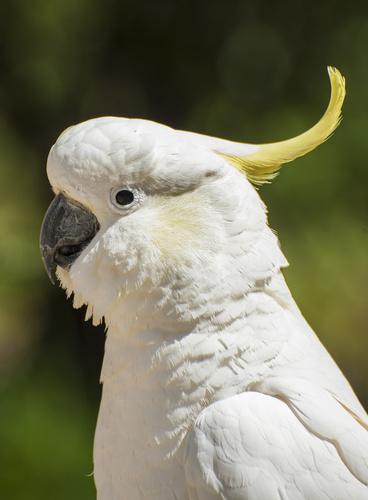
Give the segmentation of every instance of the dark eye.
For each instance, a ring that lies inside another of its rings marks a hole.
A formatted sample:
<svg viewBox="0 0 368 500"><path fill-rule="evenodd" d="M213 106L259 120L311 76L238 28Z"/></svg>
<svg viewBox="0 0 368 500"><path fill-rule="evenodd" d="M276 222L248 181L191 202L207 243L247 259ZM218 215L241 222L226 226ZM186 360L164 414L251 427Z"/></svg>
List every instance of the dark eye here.
<svg viewBox="0 0 368 500"><path fill-rule="evenodd" d="M115 200L118 205L125 206L131 204L134 200L134 193L128 190L119 190L115 195Z"/></svg>

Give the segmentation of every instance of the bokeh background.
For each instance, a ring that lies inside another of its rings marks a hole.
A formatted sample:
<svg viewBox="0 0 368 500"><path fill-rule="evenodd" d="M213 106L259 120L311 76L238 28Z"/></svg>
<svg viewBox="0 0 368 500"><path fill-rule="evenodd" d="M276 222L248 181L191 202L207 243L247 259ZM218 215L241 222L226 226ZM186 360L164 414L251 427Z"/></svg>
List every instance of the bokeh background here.
<svg viewBox="0 0 368 500"><path fill-rule="evenodd" d="M285 167L273 183L260 190L269 207L271 225L277 230L291 267L285 272L290 286L305 315L347 375L365 405L368 401L367 353L368 229L368 137L368 3L364 2L230 0L226 2L189 0L142 2L135 0L16 0L0 3L0 394L0 488L2 500L93 499L92 444L100 391L98 380L105 332L83 322L83 311L74 311L61 291L49 283L39 258L38 235L42 217L52 197L44 171L48 150L60 132L69 125L99 115L135 116L163 122L172 126L248 142L265 142L288 138L304 130L320 117L330 96L326 64L336 65L346 77L348 90L343 122L333 138L313 153Z"/></svg>

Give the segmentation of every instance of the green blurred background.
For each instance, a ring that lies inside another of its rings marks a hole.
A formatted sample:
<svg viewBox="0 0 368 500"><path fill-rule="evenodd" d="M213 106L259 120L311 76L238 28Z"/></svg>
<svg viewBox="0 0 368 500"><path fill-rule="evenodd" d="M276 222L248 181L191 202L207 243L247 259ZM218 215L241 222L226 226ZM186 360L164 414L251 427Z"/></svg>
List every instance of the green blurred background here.
<svg viewBox="0 0 368 500"><path fill-rule="evenodd" d="M260 190L269 207L271 225L277 230L291 266L285 273L298 304L353 384L364 405L368 403L367 355L368 225L368 139L368 3L295 0L275 2L250 0L220 2L187 0L143 2L132 0L18 0L0 3L0 228L0 394L0 487L2 499L94 499L92 472L92 443L100 393L98 381L105 332L83 322L83 311L74 311L61 290L51 286L41 265L37 239L42 218L52 195L44 172L48 150L60 132L69 125L99 115L132 116L153 119L176 127L251 142L271 141L290 137L304 130L320 117L328 101L329 89L326 64L336 65L346 75L348 92L342 125L330 141L311 154L285 167L274 183Z"/></svg>

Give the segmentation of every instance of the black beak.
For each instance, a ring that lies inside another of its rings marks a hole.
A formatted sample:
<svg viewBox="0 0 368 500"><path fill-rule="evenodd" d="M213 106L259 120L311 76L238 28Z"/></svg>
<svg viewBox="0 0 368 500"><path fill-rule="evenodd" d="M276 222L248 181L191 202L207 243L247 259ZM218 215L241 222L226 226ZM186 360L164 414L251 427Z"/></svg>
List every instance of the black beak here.
<svg viewBox="0 0 368 500"><path fill-rule="evenodd" d="M40 248L43 261L50 280L54 285L56 280L56 270L57 264L65 269L69 269L73 263L97 233L100 226L94 214L78 203L67 198L62 194L58 194L51 203L46 213L42 224L40 238Z"/></svg>

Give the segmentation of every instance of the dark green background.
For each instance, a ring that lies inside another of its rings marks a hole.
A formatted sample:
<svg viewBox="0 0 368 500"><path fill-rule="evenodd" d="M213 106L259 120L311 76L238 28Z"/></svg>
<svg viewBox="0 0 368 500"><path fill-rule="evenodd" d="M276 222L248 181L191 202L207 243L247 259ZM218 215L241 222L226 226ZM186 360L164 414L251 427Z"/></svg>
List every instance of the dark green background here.
<svg viewBox="0 0 368 500"><path fill-rule="evenodd" d="M328 101L329 91L326 64L336 65L346 77L348 90L343 123L330 141L311 154L283 168L280 176L271 184L260 191L269 208L271 225L277 230L291 267L285 273L298 304L353 384L363 403L368 403L367 355L368 225L368 141L366 137L368 122L368 6L367 2L267 1L177 1L18 0L0 3L0 301L0 490L2 499L56 500L93 498L92 443L100 389L98 383L104 332L82 322L83 312L74 311L61 290L51 287L43 270L38 252L38 233L44 211L52 197L45 174L46 153L60 132L69 125L99 115L135 116L160 121L172 126L249 142L271 141L288 138L304 130L320 117Z"/></svg>

